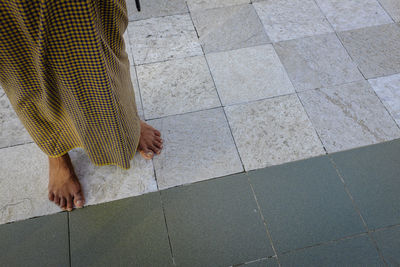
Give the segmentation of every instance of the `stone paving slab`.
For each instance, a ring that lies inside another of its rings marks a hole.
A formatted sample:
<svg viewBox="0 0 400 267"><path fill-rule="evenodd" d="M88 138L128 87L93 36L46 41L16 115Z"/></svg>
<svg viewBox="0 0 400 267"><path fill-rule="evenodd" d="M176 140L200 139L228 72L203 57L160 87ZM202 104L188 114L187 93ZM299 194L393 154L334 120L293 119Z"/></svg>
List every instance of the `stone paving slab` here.
<svg viewBox="0 0 400 267"><path fill-rule="evenodd" d="M146 19L153 17L157 17L187 13L188 11L187 6L185 0L160 0L144 1L140 1L141 11L137 11L136 5L135 4L135 0L125 0L127 8L128 16L129 21L141 20Z"/></svg>
<svg viewBox="0 0 400 267"><path fill-rule="evenodd" d="M231 5L249 4L251 0L187 0L187 3L189 8L191 12L193 11L206 9L210 9L215 8L233 6Z"/></svg>
<svg viewBox="0 0 400 267"><path fill-rule="evenodd" d="M373 232L372 235L376 241L381 251L384 258L389 266L396 266L400 265L400 226L395 226L385 229L383 229Z"/></svg>
<svg viewBox="0 0 400 267"><path fill-rule="evenodd" d="M390 14L394 21L399 22L400 20L400 2L397 0L379 0L379 1L385 10Z"/></svg>

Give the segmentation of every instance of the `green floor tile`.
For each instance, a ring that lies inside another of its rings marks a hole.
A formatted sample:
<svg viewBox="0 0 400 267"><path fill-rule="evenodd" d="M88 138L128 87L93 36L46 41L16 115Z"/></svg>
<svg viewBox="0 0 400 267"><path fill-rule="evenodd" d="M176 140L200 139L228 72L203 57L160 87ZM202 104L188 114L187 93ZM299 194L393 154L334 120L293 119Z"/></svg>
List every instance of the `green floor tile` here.
<svg viewBox="0 0 400 267"><path fill-rule="evenodd" d="M68 224L66 211L65 212L49 215L3 225L0 226L0 266L6 267L10 266L15 267L19 266L23 267L34 266L69 266Z"/></svg>
<svg viewBox="0 0 400 267"><path fill-rule="evenodd" d="M174 258L177 266L228 266L234 264L242 263L259 258L268 257L274 254L271 247L247 178L245 174L237 174L184 186L172 188L161 192Z"/></svg>
<svg viewBox="0 0 400 267"><path fill-rule="evenodd" d="M267 258L262 260L256 261L249 263L247 263L243 265L237 266L240 267L277 267L279 266L276 259L274 258Z"/></svg>
<svg viewBox="0 0 400 267"><path fill-rule="evenodd" d="M273 243L278 253L340 238L358 233L365 232L362 222L355 210L350 199L346 193L343 185L328 158L323 156L253 171L249 172L249 176L272 238Z"/></svg>
<svg viewBox="0 0 400 267"><path fill-rule="evenodd" d="M278 256L282 267L291 266L325 266L323 267L332 266L385 266L372 242L366 233L362 236L321 245L292 252Z"/></svg>
<svg viewBox="0 0 400 267"><path fill-rule="evenodd" d="M365 147L353 150L336 153L331 155L345 181L354 200L366 222L369 228L378 228L398 224L400 223L400 139L393 141Z"/></svg>
<svg viewBox="0 0 400 267"><path fill-rule="evenodd" d="M400 266L400 226L398 226L376 231L372 234L377 243L380 250L385 260L389 266Z"/></svg>
<svg viewBox="0 0 400 267"><path fill-rule="evenodd" d="M70 213L70 230L71 264L73 267L78 266L153 266L172 266L172 260L164 218L161 206L159 192L155 192L139 196L87 207Z"/></svg>

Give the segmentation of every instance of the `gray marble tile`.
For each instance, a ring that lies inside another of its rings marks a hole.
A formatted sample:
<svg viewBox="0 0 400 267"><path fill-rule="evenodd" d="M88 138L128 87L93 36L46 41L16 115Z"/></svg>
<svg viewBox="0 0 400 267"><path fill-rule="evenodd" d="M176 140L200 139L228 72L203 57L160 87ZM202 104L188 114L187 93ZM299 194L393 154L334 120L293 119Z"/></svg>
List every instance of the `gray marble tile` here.
<svg viewBox="0 0 400 267"><path fill-rule="evenodd" d="M162 116L173 115L221 106L215 87L204 56L196 56L187 58L141 65L137 66L139 81L144 107L144 111L146 119L162 117Z"/></svg>
<svg viewBox="0 0 400 267"><path fill-rule="evenodd" d="M373 91L368 82L366 80L332 87L306 91L299 93L300 98L328 153L340 151L395 139L400 137L400 130L397 126Z"/></svg>
<svg viewBox="0 0 400 267"><path fill-rule="evenodd" d="M60 212L61 210L56 204L48 200L48 157L34 144L23 145L0 149L0 201L1 205L0 212L0 224L18 220ZM152 162L144 160L137 152L134 158L130 169L125 171L115 166L107 166L97 167L90 163L88 157L84 154L83 150L78 148L71 151L70 154L76 173L81 183L86 202L85 206L114 200L142 194L157 190L157 186L154 177Z"/></svg>
<svg viewBox="0 0 400 267"><path fill-rule="evenodd" d="M253 102L225 107L226 114L237 146L246 171L284 163L325 154L323 147L296 94Z"/></svg>
<svg viewBox="0 0 400 267"><path fill-rule="evenodd" d="M250 0L187 0L187 3L190 11L193 11L201 9L207 9L223 7L234 5L238 5L243 4L250 3Z"/></svg>
<svg viewBox="0 0 400 267"><path fill-rule="evenodd" d="M5 93L2 87L0 85L0 99L4 94L5 96Z"/></svg>
<svg viewBox="0 0 400 267"><path fill-rule="evenodd" d="M392 23L393 21L381 6L377 0L350 1L336 0L315 0L333 27L337 31L342 31L360 28L383 24Z"/></svg>
<svg viewBox="0 0 400 267"><path fill-rule="evenodd" d="M253 4L263 24L268 35L273 42L298 38L331 32L334 31L327 20L313 0L267 0L265 1L257 2Z"/></svg>
<svg viewBox="0 0 400 267"><path fill-rule="evenodd" d="M368 80L370 84L388 110L391 115L400 127L400 74L394 74L396 75L387 76Z"/></svg>
<svg viewBox="0 0 400 267"><path fill-rule="evenodd" d="M133 57L132 50L130 43L129 35L127 30L126 30L123 35L125 46L125 50L128 55L128 58L130 65L134 65L134 61Z"/></svg>
<svg viewBox="0 0 400 267"><path fill-rule="evenodd" d="M199 55L203 54L200 43L199 43L190 15L186 14L184 15L178 15L162 17L130 22L128 26L128 31L134 59L136 65L146 63L161 61L176 58L181 58L191 56Z"/></svg>
<svg viewBox="0 0 400 267"><path fill-rule="evenodd" d="M14 145L21 144L33 141L13 109L9 100L5 94L0 98L0 148Z"/></svg>
<svg viewBox="0 0 400 267"><path fill-rule="evenodd" d="M152 0L140 1L141 6L141 10L139 13L136 8L135 0L126 0L126 3L129 21L147 19L147 18L164 16L180 14L188 12L187 6L186 5L185 0Z"/></svg>
<svg viewBox="0 0 400 267"><path fill-rule="evenodd" d="M124 170L116 166L111 165L105 166L94 166L89 160L83 149L79 148L73 150L69 153L77 175L80 180L83 191L85 195L85 206L106 202L155 191L158 189L154 175L153 165L151 160L145 160L137 151L131 163L131 168L128 170Z"/></svg>
<svg viewBox="0 0 400 267"><path fill-rule="evenodd" d="M246 4L214 9L197 11L192 13L193 21L199 35L199 38L205 52L206 53L228 50L239 48L259 45L269 43L270 41L264 30L263 26L260 21L252 5Z"/></svg>
<svg viewBox="0 0 400 267"><path fill-rule="evenodd" d="M239 103L286 94L293 93L294 89L284 68L271 44L261 46L251 47L234 50L208 54L206 55L210 68L212 74L223 105L229 105L235 103Z"/></svg>
<svg viewBox="0 0 400 267"><path fill-rule="evenodd" d="M400 20L400 1L396 0L379 0L379 1L383 7L387 12L394 20L394 21L399 22Z"/></svg>
<svg viewBox="0 0 400 267"><path fill-rule="evenodd" d="M148 121L148 123L160 131L163 137L163 149L161 153L153 158L159 190L175 186L227 175L244 171L225 117L222 108L213 109L162 118L160 119Z"/></svg>
<svg viewBox="0 0 400 267"><path fill-rule="evenodd" d="M400 72L400 26L393 23L363 28L355 30L340 32L338 34L343 43L353 60L357 63L360 70L367 79L394 74Z"/></svg>
<svg viewBox="0 0 400 267"><path fill-rule="evenodd" d="M131 79L133 85L135 96L135 101L140 119L144 120L144 115L142 102L141 97L140 90L136 73L136 69L134 65L130 65L130 69Z"/></svg>
<svg viewBox="0 0 400 267"><path fill-rule="evenodd" d="M351 59L346 51L334 33L326 34L275 43L274 47L287 71L289 76L297 91L301 91L345 83L364 79L356 65Z"/></svg>

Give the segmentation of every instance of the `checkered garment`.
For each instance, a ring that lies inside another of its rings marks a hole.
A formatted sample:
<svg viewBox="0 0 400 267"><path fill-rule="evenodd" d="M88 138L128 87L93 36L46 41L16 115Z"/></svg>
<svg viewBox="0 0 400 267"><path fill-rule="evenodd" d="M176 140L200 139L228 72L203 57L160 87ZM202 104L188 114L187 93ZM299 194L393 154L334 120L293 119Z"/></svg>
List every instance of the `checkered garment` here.
<svg viewBox="0 0 400 267"><path fill-rule="evenodd" d="M124 43L123 34L128 24L126 0L0 0L0 83L20 120L41 150L51 157L58 157L77 147L84 148L90 159L95 165L105 165L114 164L126 169L130 168L130 161L136 153L140 135L140 125L130 73L130 66Z"/></svg>

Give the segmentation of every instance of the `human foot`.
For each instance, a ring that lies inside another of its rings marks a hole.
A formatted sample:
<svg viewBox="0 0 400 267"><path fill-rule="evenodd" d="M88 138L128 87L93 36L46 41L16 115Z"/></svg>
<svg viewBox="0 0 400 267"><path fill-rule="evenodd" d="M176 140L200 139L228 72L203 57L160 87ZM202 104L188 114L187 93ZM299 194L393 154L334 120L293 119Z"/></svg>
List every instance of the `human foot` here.
<svg viewBox="0 0 400 267"><path fill-rule="evenodd" d="M67 154L57 158L49 158L49 175L48 196L49 200L54 202L62 208L60 209L71 211L74 205L78 208L82 208L85 200L82 192L80 183L74 171L69 155Z"/></svg>
<svg viewBox="0 0 400 267"><path fill-rule="evenodd" d="M141 128L140 138L139 141L138 150L144 159L152 159L154 155L155 154L153 153L160 154L163 144L162 146L163 140L161 138L161 133L157 130L148 124L141 120L140 122Z"/></svg>

